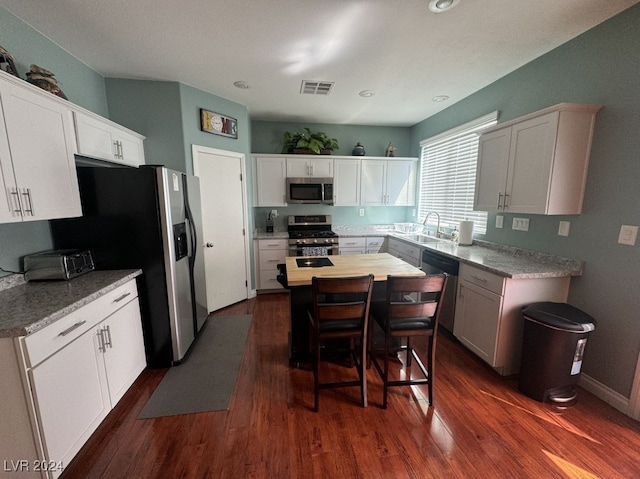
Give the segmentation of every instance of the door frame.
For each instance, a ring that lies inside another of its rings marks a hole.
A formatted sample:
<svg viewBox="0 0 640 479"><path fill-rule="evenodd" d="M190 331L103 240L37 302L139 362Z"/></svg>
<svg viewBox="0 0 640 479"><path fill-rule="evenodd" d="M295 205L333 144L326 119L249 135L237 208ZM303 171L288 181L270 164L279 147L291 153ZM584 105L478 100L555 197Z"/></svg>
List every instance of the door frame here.
<svg viewBox="0 0 640 479"><path fill-rule="evenodd" d="M640 420L640 353L638 357L634 379L629 402L629 409L627 414L631 417L636 420Z"/></svg>
<svg viewBox="0 0 640 479"><path fill-rule="evenodd" d="M222 156L229 156L240 160L242 176L241 183L242 186L243 218L245 269L246 295L246 299L252 298L251 281L251 258L250 254L248 220L249 216L247 190L246 157L244 153L213 148L200 145L192 144L192 166L195 176L198 176L198 170L196 160L198 153L203 153ZM202 206L204 210L204 204Z"/></svg>

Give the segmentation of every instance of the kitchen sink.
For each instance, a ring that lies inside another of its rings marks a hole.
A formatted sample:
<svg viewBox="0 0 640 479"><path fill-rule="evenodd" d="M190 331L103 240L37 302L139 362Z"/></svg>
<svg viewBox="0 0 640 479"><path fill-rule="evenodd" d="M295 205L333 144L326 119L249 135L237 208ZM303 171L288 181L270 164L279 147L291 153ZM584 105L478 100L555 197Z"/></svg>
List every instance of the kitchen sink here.
<svg viewBox="0 0 640 479"><path fill-rule="evenodd" d="M420 243L440 243L445 241L445 240L424 234L412 234L410 235L406 235L407 238Z"/></svg>

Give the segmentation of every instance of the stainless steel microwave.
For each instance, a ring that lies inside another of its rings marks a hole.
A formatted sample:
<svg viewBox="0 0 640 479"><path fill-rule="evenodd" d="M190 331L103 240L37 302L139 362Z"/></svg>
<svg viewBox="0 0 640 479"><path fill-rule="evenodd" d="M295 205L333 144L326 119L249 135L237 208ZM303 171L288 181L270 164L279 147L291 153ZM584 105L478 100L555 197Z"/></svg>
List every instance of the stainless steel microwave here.
<svg viewBox="0 0 640 479"><path fill-rule="evenodd" d="M286 183L286 193L287 203L292 204L320 204L333 205L334 200L333 193L333 178L296 177L294 178L287 178Z"/></svg>

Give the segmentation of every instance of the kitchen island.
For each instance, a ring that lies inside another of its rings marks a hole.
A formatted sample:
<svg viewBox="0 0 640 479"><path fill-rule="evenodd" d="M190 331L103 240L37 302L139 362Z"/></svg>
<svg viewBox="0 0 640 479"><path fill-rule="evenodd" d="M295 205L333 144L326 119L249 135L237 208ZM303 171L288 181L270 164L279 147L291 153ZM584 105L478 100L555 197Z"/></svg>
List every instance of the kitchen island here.
<svg viewBox="0 0 640 479"><path fill-rule="evenodd" d="M291 325L289 341L289 360L291 365L298 367L309 360L308 336L309 338L307 310L312 306L312 291L311 286L313 277L339 277L356 276L374 274L374 286L372 298L382 300L386 297L386 280L388 275L415 276L425 276L424 271L386 253L339 256L335 255L324 257L286 257L286 283L290 291L290 310ZM332 265L312 267L308 264L316 261L326 263L327 259Z"/></svg>

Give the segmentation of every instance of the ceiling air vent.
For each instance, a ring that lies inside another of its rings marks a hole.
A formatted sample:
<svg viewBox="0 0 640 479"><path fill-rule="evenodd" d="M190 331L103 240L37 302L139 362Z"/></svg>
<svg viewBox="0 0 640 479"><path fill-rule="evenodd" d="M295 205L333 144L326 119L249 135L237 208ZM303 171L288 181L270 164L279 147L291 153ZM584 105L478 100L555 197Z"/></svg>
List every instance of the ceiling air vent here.
<svg viewBox="0 0 640 479"><path fill-rule="evenodd" d="M333 82L309 81L304 80L302 83L300 94L324 95L328 95L330 92L334 84Z"/></svg>

